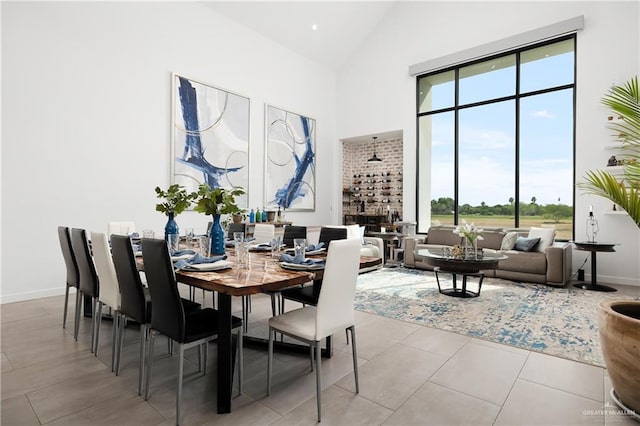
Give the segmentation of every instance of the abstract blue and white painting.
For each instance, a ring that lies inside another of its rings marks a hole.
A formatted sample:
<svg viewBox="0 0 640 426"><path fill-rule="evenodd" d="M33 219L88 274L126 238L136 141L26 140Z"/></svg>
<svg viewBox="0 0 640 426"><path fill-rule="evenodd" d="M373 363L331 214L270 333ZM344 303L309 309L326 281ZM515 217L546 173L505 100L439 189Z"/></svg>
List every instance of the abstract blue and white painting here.
<svg viewBox="0 0 640 426"><path fill-rule="evenodd" d="M248 165L250 105L249 98L190 79L173 74L172 103L172 173L173 182L184 186L189 192L196 191L200 184L206 183L213 188L221 187L227 189L240 187L247 191L249 182L249 169ZM235 199L240 207L247 208L247 194Z"/></svg>
<svg viewBox="0 0 640 426"><path fill-rule="evenodd" d="M266 134L265 194L267 207L272 208L280 207L292 211L315 211L316 156L315 135L315 119L281 109L270 105L266 105L265 115L266 125Z"/></svg>

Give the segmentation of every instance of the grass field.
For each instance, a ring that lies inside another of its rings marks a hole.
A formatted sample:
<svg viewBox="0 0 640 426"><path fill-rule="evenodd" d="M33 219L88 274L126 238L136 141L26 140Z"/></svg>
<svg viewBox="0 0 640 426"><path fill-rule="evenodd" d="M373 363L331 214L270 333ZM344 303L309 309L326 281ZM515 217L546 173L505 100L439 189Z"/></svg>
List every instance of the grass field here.
<svg viewBox="0 0 640 426"><path fill-rule="evenodd" d="M573 239L572 230L573 223L571 219L565 218L556 223L552 220L544 218L540 216L522 216L520 222L520 228L540 227L556 229L556 239L562 239L569 240ZM460 216L460 222L463 218L469 223L473 222L477 227L502 227L509 228L513 227L513 216ZM453 215L436 215L432 217L432 224L453 224Z"/></svg>

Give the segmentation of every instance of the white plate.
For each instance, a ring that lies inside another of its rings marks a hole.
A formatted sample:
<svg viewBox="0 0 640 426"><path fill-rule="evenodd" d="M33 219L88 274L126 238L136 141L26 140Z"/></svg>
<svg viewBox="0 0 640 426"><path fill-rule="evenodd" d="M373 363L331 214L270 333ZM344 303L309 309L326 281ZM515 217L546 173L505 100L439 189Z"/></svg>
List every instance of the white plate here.
<svg viewBox="0 0 640 426"><path fill-rule="evenodd" d="M178 256L171 256L171 261L174 262L178 261L179 260L184 260L192 258L195 254L195 253L191 254L185 254Z"/></svg>
<svg viewBox="0 0 640 426"><path fill-rule="evenodd" d="M305 251L305 255L314 255L323 253L327 250L324 247L322 248L311 251ZM289 254L294 254L295 252L296 251L292 248L290 248L285 250L285 252Z"/></svg>
<svg viewBox="0 0 640 426"><path fill-rule="evenodd" d="M189 265L186 266L181 270L193 272L214 271L231 268L234 263L226 260L220 260L212 263L205 263Z"/></svg>
<svg viewBox="0 0 640 426"><path fill-rule="evenodd" d="M142 257L142 251L135 251L134 254L135 257Z"/></svg>
<svg viewBox="0 0 640 426"><path fill-rule="evenodd" d="M314 255L323 253L327 250L325 248L322 248L318 249L310 251L306 251L305 254L306 255Z"/></svg>
<svg viewBox="0 0 640 426"><path fill-rule="evenodd" d="M258 244L256 245L251 245L249 248L249 250L254 251L271 251L271 246L265 246Z"/></svg>
<svg viewBox="0 0 640 426"><path fill-rule="evenodd" d="M325 265L323 264L298 264L286 262L280 262L281 267L285 269L295 270L299 271L312 270L320 270L324 269Z"/></svg>

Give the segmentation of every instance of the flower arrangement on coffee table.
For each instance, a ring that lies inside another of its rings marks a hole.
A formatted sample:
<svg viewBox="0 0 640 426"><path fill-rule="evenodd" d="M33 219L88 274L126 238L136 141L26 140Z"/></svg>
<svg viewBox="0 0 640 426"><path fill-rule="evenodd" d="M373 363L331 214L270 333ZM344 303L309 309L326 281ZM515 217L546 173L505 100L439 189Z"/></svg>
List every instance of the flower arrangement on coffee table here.
<svg viewBox="0 0 640 426"><path fill-rule="evenodd" d="M467 223L465 219L462 220L462 225L458 225L453 231L453 233L465 238L465 242L469 244L473 251L473 258L477 257L477 240L483 240L482 234L484 230L475 226L473 222L471 224ZM466 249L464 255L466 257L468 254Z"/></svg>

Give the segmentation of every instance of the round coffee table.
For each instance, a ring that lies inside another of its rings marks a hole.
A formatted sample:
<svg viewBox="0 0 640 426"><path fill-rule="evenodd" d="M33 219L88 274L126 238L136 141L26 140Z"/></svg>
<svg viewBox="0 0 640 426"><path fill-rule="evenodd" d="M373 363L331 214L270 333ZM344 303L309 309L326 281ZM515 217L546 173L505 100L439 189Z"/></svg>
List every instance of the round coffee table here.
<svg viewBox="0 0 640 426"><path fill-rule="evenodd" d="M415 251L417 255L424 257L426 263L434 267L433 269L436 276L439 292L449 296L464 298L477 297L480 293L484 274L479 271L497 268L499 261L507 259L507 256L499 253L483 253L482 257L477 259L461 259L445 255L442 250L424 249ZM452 274L453 288L441 288L439 277L440 272ZM477 292L467 289L467 279L469 276L478 277L479 279ZM462 275L462 288L457 288L457 274Z"/></svg>

